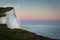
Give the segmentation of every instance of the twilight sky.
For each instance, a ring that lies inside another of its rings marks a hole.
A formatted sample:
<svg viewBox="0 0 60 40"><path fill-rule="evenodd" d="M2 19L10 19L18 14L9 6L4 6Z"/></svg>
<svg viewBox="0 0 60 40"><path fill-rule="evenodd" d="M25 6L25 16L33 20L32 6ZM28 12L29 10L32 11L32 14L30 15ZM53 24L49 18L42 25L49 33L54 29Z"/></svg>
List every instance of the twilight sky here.
<svg viewBox="0 0 60 40"><path fill-rule="evenodd" d="M4 7L8 6L12 6L15 7L16 14L18 19L21 20L60 20L60 0L0 0L0 6L4 6Z"/></svg>

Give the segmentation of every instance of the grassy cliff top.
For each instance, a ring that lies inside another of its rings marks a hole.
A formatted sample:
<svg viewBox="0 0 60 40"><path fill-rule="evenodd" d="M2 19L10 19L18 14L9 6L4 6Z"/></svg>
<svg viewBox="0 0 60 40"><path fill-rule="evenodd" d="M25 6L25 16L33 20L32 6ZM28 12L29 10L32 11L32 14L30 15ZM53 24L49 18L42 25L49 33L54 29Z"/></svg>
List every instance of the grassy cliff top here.
<svg viewBox="0 0 60 40"><path fill-rule="evenodd" d="M56 39L52 39L47 37L40 36L42 35L39 36L34 33L24 30L20 29L11 29L7 28L7 25L5 24L0 24L0 40L54 40Z"/></svg>
<svg viewBox="0 0 60 40"><path fill-rule="evenodd" d="M13 9L13 7L0 7L0 17L5 16L7 15L5 14L4 13Z"/></svg>

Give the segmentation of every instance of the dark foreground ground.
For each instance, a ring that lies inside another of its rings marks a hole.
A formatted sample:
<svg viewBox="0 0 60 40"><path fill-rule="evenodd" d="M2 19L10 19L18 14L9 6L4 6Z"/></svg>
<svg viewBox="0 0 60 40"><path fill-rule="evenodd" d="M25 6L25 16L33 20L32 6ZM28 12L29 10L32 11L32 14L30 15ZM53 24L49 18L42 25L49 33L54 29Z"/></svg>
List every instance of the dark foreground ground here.
<svg viewBox="0 0 60 40"><path fill-rule="evenodd" d="M57 39L53 39L46 37L40 36L42 35L39 36L34 33L24 30L20 29L10 29L6 27L8 26L4 24L0 24L0 40L55 40Z"/></svg>

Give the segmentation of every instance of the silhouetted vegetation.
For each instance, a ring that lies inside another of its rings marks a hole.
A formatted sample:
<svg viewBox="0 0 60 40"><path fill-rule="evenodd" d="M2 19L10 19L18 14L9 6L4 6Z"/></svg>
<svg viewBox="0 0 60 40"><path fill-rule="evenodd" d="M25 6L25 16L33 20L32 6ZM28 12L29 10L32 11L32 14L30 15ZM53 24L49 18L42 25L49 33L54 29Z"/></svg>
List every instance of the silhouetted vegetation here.
<svg viewBox="0 0 60 40"><path fill-rule="evenodd" d="M34 33L26 31L27 30L17 29L11 29L7 28L7 25L5 24L0 24L0 40L54 40L56 39L52 39L47 37L39 36Z"/></svg>
<svg viewBox="0 0 60 40"><path fill-rule="evenodd" d="M0 7L0 17L5 16L7 15L4 13L13 9L13 7L9 7L3 8L5 7Z"/></svg>

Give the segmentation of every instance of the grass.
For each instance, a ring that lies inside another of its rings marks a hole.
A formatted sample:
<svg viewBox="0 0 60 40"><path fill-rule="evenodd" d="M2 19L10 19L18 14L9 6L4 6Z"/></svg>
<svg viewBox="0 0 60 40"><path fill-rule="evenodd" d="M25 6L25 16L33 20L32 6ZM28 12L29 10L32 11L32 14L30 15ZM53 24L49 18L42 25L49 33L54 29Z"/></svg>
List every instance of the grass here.
<svg viewBox="0 0 60 40"><path fill-rule="evenodd" d="M7 25L5 24L0 24L0 40L54 40L56 39L47 38L49 37L44 37L40 35L36 35L36 34L25 30L19 29L11 29L7 28Z"/></svg>

